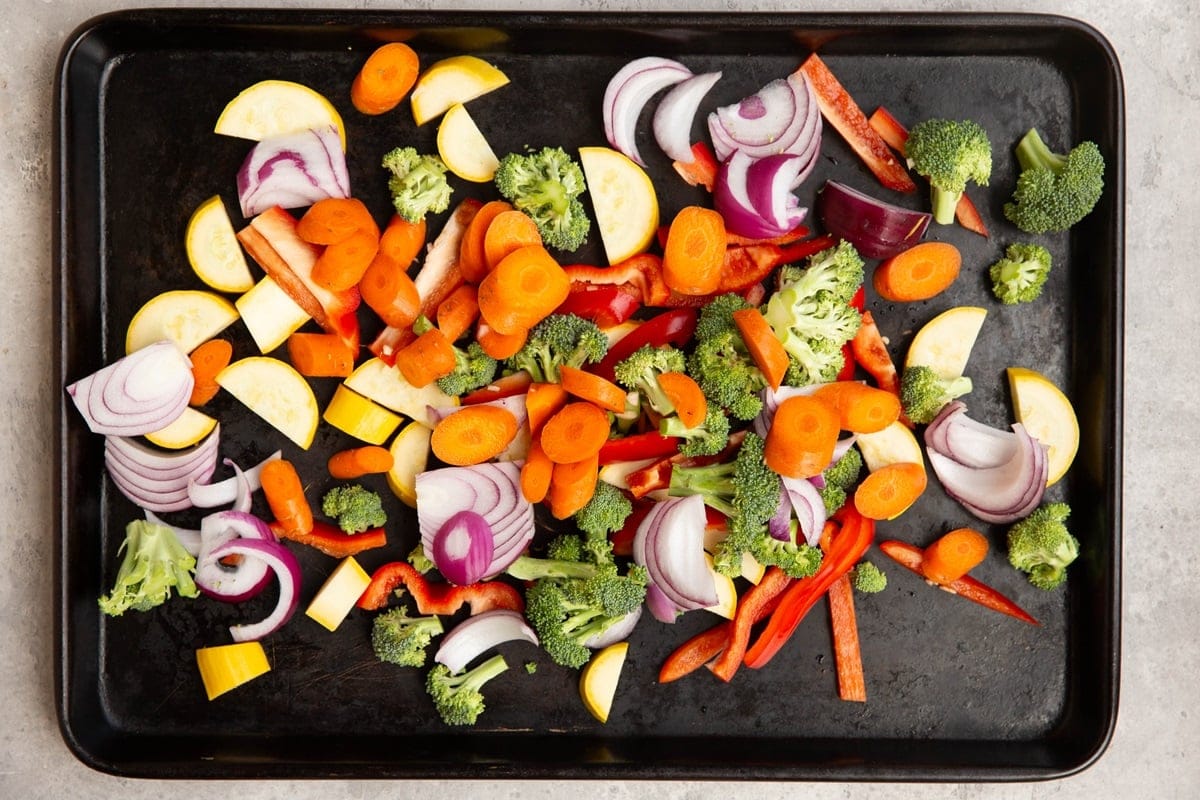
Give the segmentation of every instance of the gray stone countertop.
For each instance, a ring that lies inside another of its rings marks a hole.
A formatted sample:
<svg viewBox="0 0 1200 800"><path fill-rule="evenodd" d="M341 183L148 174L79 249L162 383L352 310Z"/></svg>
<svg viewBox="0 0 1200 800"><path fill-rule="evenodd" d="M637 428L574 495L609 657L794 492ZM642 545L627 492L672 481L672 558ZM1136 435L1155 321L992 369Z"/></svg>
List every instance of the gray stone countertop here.
<svg viewBox="0 0 1200 800"><path fill-rule="evenodd" d="M0 237L6 244L0 268L0 373L0 490L6 521L0 529L0 698L0 798L155 798L169 794L194 798L287 798L473 796L483 792L496 799L574 796L690 798L719 795L735 800L789 796L798 791L810 798L991 798L1200 797L1200 594L1188 574L1200 560L1195 508L1197 471L1190 461L1200 447L1200 405L1194 393L1200 340L1191 325L1200 306L1200 282L1196 281L1195 225L1200 216L1200 151L1194 140L1200 125L1200 8L1191 0L1070 0L1058 4L964 0L897 3L842 0L821 4L820 11L1050 11L1084 20L1101 31L1115 47L1125 76L1127 111L1127 239L1122 701L1114 739L1098 763L1078 775L1046 784L814 785L582 782L571 785L518 781L488 786L450 781L360 782L231 782L169 784L121 779L93 772L73 758L60 737L54 711L53 574L52 402L60 390L52 377L51 282L52 113L54 64L60 47L74 27L95 14L124 7L177 5L160 2L84 0L8 0L0 24L0 115L5 127L0 146ZM585 0L581 4L536 0L519 3L413 1L407 6L422 9L620 10L769 12L809 10L809 5L771 0ZM386 9L403 3L325 0L264 1L250 5Z"/></svg>

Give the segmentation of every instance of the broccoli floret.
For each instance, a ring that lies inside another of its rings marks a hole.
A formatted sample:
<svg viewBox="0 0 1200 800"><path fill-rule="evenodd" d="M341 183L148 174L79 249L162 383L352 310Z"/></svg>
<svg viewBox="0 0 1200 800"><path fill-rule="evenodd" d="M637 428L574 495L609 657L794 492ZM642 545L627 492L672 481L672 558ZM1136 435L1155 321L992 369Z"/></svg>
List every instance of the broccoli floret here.
<svg viewBox="0 0 1200 800"><path fill-rule="evenodd" d="M501 158L494 179L497 190L516 208L527 214L536 224L543 240L549 247L573 252L585 242L590 229L590 220L579 197L587 188L582 168L561 148L546 147L541 150L525 154L511 153Z"/></svg>
<svg viewBox="0 0 1200 800"><path fill-rule="evenodd" d="M436 616L409 617L407 609L401 606L385 611L374 618L371 639L374 653L380 660L402 666L422 667L426 660L426 650L433 637L443 632L442 621Z"/></svg>
<svg viewBox="0 0 1200 800"><path fill-rule="evenodd" d="M597 575L586 579L564 580L552 578L539 579L526 591L526 615L537 634L541 645L556 664L577 669L590 659L590 651L584 643L639 609L644 599L648 577L643 567L632 566L626 575L620 575L615 564L597 568Z"/></svg>
<svg viewBox="0 0 1200 800"><path fill-rule="evenodd" d="M438 156L420 154L412 146L396 148L384 155L382 165L390 174L388 186L396 212L409 223L418 223L429 213L440 213L448 208L452 190L445 175L447 167Z"/></svg>
<svg viewBox="0 0 1200 800"><path fill-rule="evenodd" d="M988 185L992 168L991 144L986 132L978 123L968 120L959 121L940 119L930 119L917 124L910 130L905 149L909 166L930 181L933 218L938 224L949 224L953 222L957 205L969 180L983 186Z"/></svg>
<svg viewBox="0 0 1200 800"><path fill-rule="evenodd" d="M1018 178L1012 201L1004 206L1005 216L1023 231L1033 234L1064 231L1074 225L1094 209L1102 193L1105 162L1098 146L1093 141L1082 141L1066 155L1052 153L1035 129L1030 129L1017 145L1016 156L1022 171Z"/></svg>
<svg viewBox="0 0 1200 800"><path fill-rule="evenodd" d="M683 439L680 449L682 455L691 457L696 456L714 455L722 451L727 444L730 432L730 423L725 414L715 403L710 403L705 418L698 426L688 428L676 414L660 420L659 433L665 436L679 437Z"/></svg>
<svg viewBox="0 0 1200 800"><path fill-rule="evenodd" d="M683 372L686 368L686 359L682 351L674 347L667 345L657 347L648 344L641 347L614 367L614 374L618 383L628 390L637 391L650 405L653 410L663 416L674 413L674 406L658 382L658 376L666 372Z"/></svg>
<svg viewBox="0 0 1200 800"><path fill-rule="evenodd" d="M694 333L696 345L687 361L688 374L696 381L710 403L725 409L735 418L743 421L752 419L760 413L762 406L760 392L767 382L748 350L732 316L734 312L751 307L740 295L730 293L716 297L701 310Z"/></svg>
<svg viewBox="0 0 1200 800"><path fill-rule="evenodd" d="M693 335L698 342L716 338L730 331L738 331L732 315L739 311L754 307L740 295L731 292L715 297L704 306L699 313Z"/></svg>
<svg viewBox="0 0 1200 800"><path fill-rule="evenodd" d="M322 501L322 511L326 516L337 520L339 527L347 533L360 533L371 528L383 526L387 520L386 512L382 509L382 501L380 496L359 484L349 484L332 488L325 495Z"/></svg>
<svg viewBox="0 0 1200 800"><path fill-rule="evenodd" d="M618 488L602 481L598 481L592 497L574 516L574 522L584 533L597 537L605 537L609 534L620 530L632 511L632 504L629 498Z"/></svg>
<svg viewBox="0 0 1200 800"><path fill-rule="evenodd" d="M422 574L428 573L436 567L432 560L426 555L423 545L419 542L410 552L406 559L412 567Z"/></svg>
<svg viewBox="0 0 1200 800"><path fill-rule="evenodd" d="M455 366L452 372L437 379L435 384L447 395L458 396L486 385L492 381L498 368L498 361L486 353L477 341L471 341L465 350L454 345Z"/></svg>
<svg viewBox="0 0 1200 800"><path fill-rule="evenodd" d="M509 666L502 655L496 655L474 668L460 674L454 674L444 665L436 664L427 677L426 688L444 722L449 725L473 725L485 708L484 697L481 690L486 683L506 671Z"/></svg>
<svg viewBox="0 0 1200 800"><path fill-rule="evenodd" d="M1066 527L1065 522L1070 513L1069 505L1060 502L1040 506L1024 519L1017 522L1009 529L1007 537L1009 562L1016 568L1028 574L1030 583L1041 589L1051 590L1062 584L1066 578L1066 568L1079 556L1079 544Z"/></svg>
<svg viewBox="0 0 1200 800"><path fill-rule="evenodd" d="M1013 304L1032 301L1039 297L1051 269L1052 259L1048 250L1039 244L1013 243L1007 247L1005 257L992 264L989 270L994 297L1006 304Z"/></svg>
<svg viewBox="0 0 1200 800"><path fill-rule="evenodd" d="M601 361L608 352L608 338L595 323L572 314L551 314L533 327L522 349L506 361L506 366L513 371L526 370L535 382L559 382L559 366L580 368L586 364Z"/></svg>
<svg viewBox="0 0 1200 800"><path fill-rule="evenodd" d="M970 392L973 386L970 378L965 376L949 379L943 379L930 367L922 365L914 365L903 369L901 381L901 402L905 413L912 422L922 424L932 422L942 408L954 399Z"/></svg>
<svg viewBox="0 0 1200 800"><path fill-rule="evenodd" d="M857 448L851 447L822 473L823 486L818 490L825 506L827 515L831 515L841 508L848 498L849 491L857 481L863 465L862 457Z"/></svg>
<svg viewBox="0 0 1200 800"><path fill-rule="evenodd" d="M124 539L118 552L124 554L112 591L98 600L102 613L112 616L119 616L128 610L147 611L165 602L170 597L173 588L181 597L194 598L199 594L193 578L196 565L195 558L186 551L171 528L143 520L134 520L127 525Z"/></svg>
<svg viewBox="0 0 1200 800"><path fill-rule="evenodd" d="M537 672L538 664L534 661L528 661L524 663L524 668L527 674L533 675Z"/></svg>
<svg viewBox="0 0 1200 800"><path fill-rule="evenodd" d="M877 593L882 591L886 588L887 580L886 574L881 571L877 566L870 562L865 561L858 564L853 571L852 576L853 587L857 590L864 593Z"/></svg>
<svg viewBox="0 0 1200 800"><path fill-rule="evenodd" d="M805 267L785 266L780 273L780 288L768 301L764 315L788 353L790 362L785 381L790 385L805 385L834 380L844 365L843 345L852 339L861 325L861 313L848 303L863 281L863 260L850 242L842 241L837 246L811 256Z"/></svg>

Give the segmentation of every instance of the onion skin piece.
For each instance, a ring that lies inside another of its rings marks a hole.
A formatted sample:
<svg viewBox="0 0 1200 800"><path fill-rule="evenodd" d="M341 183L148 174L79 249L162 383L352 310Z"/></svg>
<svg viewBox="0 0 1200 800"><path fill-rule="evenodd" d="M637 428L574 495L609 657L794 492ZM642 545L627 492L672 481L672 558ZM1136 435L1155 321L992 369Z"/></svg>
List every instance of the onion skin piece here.
<svg viewBox="0 0 1200 800"><path fill-rule="evenodd" d="M817 213L827 231L850 242L865 258L878 259L890 258L911 247L922 239L932 219L931 214L891 205L838 182L828 180L817 196Z"/></svg>

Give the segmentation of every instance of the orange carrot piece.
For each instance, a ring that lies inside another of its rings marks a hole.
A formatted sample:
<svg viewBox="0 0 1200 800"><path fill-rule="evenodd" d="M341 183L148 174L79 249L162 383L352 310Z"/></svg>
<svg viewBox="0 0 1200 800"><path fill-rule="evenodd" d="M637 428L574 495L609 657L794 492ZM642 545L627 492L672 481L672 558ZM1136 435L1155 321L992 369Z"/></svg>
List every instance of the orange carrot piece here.
<svg viewBox="0 0 1200 800"><path fill-rule="evenodd" d="M733 319L755 363L763 374L772 389L778 389L782 383L790 363L788 354L774 331L758 309L753 307L733 312Z"/></svg>
<svg viewBox="0 0 1200 800"><path fill-rule="evenodd" d="M476 326L476 340L485 353L495 359L502 360L512 357L521 350L527 340L529 330L523 329L511 334L501 334L489 326L484 320L479 319Z"/></svg>
<svg viewBox="0 0 1200 800"><path fill-rule="evenodd" d="M898 462L886 465L872 472L863 480L855 491L853 500L855 509L864 517L875 520L893 519L908 508L925 490L927 483L926 473L923 465L909 462Z"/></svg>
<svg viewBox="0 0 1200 800"><path fill-rule="evenodd" d="M981 533L971 528L963 527L949 531L924 549L921 564L921 572L929 580L940 585L948 585L961 578L983 561L988 552L989 546L987 538Z"/></svg>
<svg viewBox="0 0 1200 800"><path fill-rule="evenodd" d="M467 227L463 235L459 251L459 264L464 280L477 284L490 272L485 253L485 244L486 232L492 222L499 214L514 210L508 202L501 200L493 200L483 205Z"/></svg>
<svg viewBox="0 0 1200 800"><path fill-rule="evenodd" d="M262 469L260 475L260 483L264 496L273 515L284 531L290 534L305 535L313 530L313 515L297 472L292 462L282 459L269 461Z"/></svg>
<svg viewBox="0 0 1200 800"><path fill-rule="evenodd" d="M958 276L961 264L961 255L957 247L948 243L931 241L920 243L882 262L874 271L873 282L877 293L886 300L897 302L908 302L930 299L948 288Z"/></svg>
<svg viewBox="0 0 1200 800"><path fill-rule="evenodd" d="M497 378L487 385L462 395L459 402L463 405L471 405L489 402L526 393L532 384L530 374L522 370L516 372Z"/></svg>
<svg viewBox="0 0 1200 800"><path fill-rule="evenodd" d="M535 436L530 444L525 463L522 467L520 479L522 494L529 503L540 503L545 499L549 489L555 464L545 454Z"/></svg>
<svg viewBox="0 0 1200 800"><path fill-rule="evenodd" d="M343 450L332 455L327 462L327 467L331 477L341 480L351 480L370 474L384 473L391 469L394 463L394 459L390 451L383 447L371 445Z"/></svg>
<svg viewBox="0 0 1200 800"><path fill-rule="evenodd" d="M342 241L327 246L318 258L313 267L312 278L318 285L335 292L345 291L357 285L360 281L377 254L380 236L377 230L373 231L359 229Z"/></svg>
<svg viewBox="0 0 1200 800"><path fill-rule="evenodd" d="M783 401L777 409L765 441L764 462L779 475L802 478L812 477L821 473L830 464L840 429L836 412L826 403L810 396L796 396Z"/></svg>
<svg viewBox="0 0 1200 800"><path fill-rule="evenodd" d="M482 463L500 454L513 440L519 427L515 416L505 408L491 405L466 406L448 415L435 425L431 438L431 447L434 454L445 463L457 466L467 466Z"/></svg>
<svg viewBox="0 0 1200 800"><path fill-rule="evenodd" d="M902 406L897 395L883 389L868 386L856 381L839 381L824 385L814 392L814 397L830 405L838 415L841 429L857 433L872 433L881 431L899 418Z"/></svg>
<svg viewBox="0 0 1200 800"><path fill-rule="evenodd" d="M298 221L296 227L296 234L306 242L319 245L332 245L345 240L360 230L370 231L376 227L370 213L362 201L355 198L327 198L315 201Z"/></svg>
<svg viewBox="0 0 1200 800"><path fill-rule="evenodd" d="M698 206L689 206L680 210L670 225L663 254L662 267L664 280L671 289L685 295L705 295L715 293L719 286L726 253L726 235L724 219L714 210Z"/></svg>
<svg viewBox="0 0 1200 800"><path fill-rule="evenodd" d="M483 243L485 264L488 271L494 269L504 257L520 247L542 244L542 238L535 222L524 212L516 210L505 210L495 216L488 225L484 235Z"/></svg>
<svg viewBox="0 0 1200 800"><path fill-rule="evenodd" d="M559 367L559 375L562 389L574 396L590 402L603 409L617 413L623 413L626 409L627 393L616 384L600 376L568 366L564 365ZM700 400L705 400L702 392Z"/></svg>
<svg viewBox="0 0 1200 800"><path fill-rule="evenodd" d="M391 42L381 46L371 53L351 84L350 97L355 108L364 114L373 115L383 114L397 106L414 86L419 72L419 60L415 51L405 43Z"/></svg>
<svg viewBox="0 0 1200 800"><path fill-rule="evenodd" d="M302 375L309 377L347 377L352 373L356 354L338 334L298 332L289 336L287 343L289 359L293 367Z"/></svg>
<svg viewBox="0 0 1200 800"><path fill-rule="evenodd" d="M394 213L380 236L379 250L395 261L400 269L406 271L417 258L425 244L427 233L425 218L415 223L410 222Z"/></svg>
<svg viewBox="0 0 1200 800"><path fill-rule="evenodd" d="M567 392L559 383L535 382L530 384L525 396L525 402L530 431L536 439L545 423L567 403Z"/></svg>
<svg viewBox="0 0 1200 800"><path fill-rule="evenodd" d="M198 346L189 354L194 382L189 404L195 406L202 406L211 400L218 392L220 388L216 381L216 375L228 365L232 357L232 344L226 339L211 339Z"/></svg>
<svg viewBox="0 0 1200 800"><path fill-rule="evenodd" d="M477 289L473 285L464 283L448 296L438 307L436 315L438 327L449 341L455 341L468 331L478 316Z"/></svg>
<svg viewBox="0 0 1200 800"><path fill-rule="evenodd" d="M579 401L566 404L542 424L539 439L542 447L548 457L557 464L569 463L598 455L600 449L608 439L610 428L608 416L599 408L590 402Z"/></svg>
<svg viewBox="0 0 1200 800"><path fill-rule="evenodd" d="M512 334L531 328L561 305L569 293L570 281L563 269L544 247L536 244L517 249L504 258L484 279L479 287L478 300L481 314L490 327L501 333Z"/></svg>
<svg viewBox="0 0 1200 800"><path fill-rule="evenodd" d="M682 372L666 372L659 375L659 384L674 408L676 414L685 427L690 429L702 424L705 420L708 412L707 399L694 379Z"/></svg>
<svg viewBox="0 0 1200 800"><path fill-rule="evenodd" d="M434 328L426 332L396 353L395 364L409 384L418 388L425 386L453 371L456 363L453 345L438 329Z"/></svg>
<svg viewBox="0 0 1200 800"><path fill-rule="evenodd" d="M853 589L849 575L845 573L832 584L827 594L830 613L836 668L840 698L845 701L866 702L866 685L853 596Z"/></svg>
<svg viewBox="0 0 1200 800"><path fill-rule="evenodd" d="M585 506L593 496L598 478L598 458L594 455L575 462L554 464L546 500L552 515L557 519L565 519L571 516Z"/></svg>
<svg viewBox="0 0 1200 800"><path fill-rule="evenodd" d="M421 302L416 285L397 261L381 250L371 262L359 283L359 289L362 300L369 307L388 325L395 328L409 328L420 314Z"/></svg>

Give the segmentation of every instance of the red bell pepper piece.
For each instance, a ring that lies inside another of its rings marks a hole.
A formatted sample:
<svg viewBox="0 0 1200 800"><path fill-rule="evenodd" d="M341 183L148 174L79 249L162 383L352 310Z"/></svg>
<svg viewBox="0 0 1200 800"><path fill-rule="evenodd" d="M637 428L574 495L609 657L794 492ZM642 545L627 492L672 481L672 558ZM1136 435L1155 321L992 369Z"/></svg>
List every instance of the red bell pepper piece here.
<svg viewBox="0 0 1200 800"><path fill-rule="evenodd" d="M1038 625L1036 620L1007 597L983 583L969 576L964 576L953 582L939 587L959 595L985 607L1031 624ZM881 550L900 565L924 578L922 570L923 549L914 545L896 540L887 540L878 544Z"/></svg>
<svg viewBox="0 0 1200 800"><path fill-rule="evenodd" d="M680 441L679 437L664 436L656 431L637 434L608 440L599 451L598 462L601 466L617 462L646 460L652 458L663 458L677 453Z"/></svg>
<svg viewBox="0 0 1200 800"><path fill-rule="evenodd" d="M854 355L852 342L848 342L842 346L843 365L837 376L836 381L847 381L853 379L857 368L857 362ZM865 294L864 287L860 285L848 304L862 313L865 306Z"/></svg>
<svg viewBox="0 0 1200 800"><path fill-rule="evenodd" d="M767 569L758 584L747 590L739 600L730 630L730 637L721 654L712 667L713 674L728 683L736 673L741 664L749 644L752 626L759 620L765 618L767 604L777 605L794 580L777 567L772 566Z"/></svg>
<svg viewBox="0 0 1200 800"><path fill-rule="evenodd" d="M560 314L573 314L593 322L601 328L609 328L621 324L630 318L641 307L641 292L635 287L629 284L598 285L584 281L576 281L571 284L567 298L555 311Z"/></svg>
<svg viewBox="0 0 1200 800"><path fill-rule="evenodd" d="M526 393L533 382L528 372L520 370L509 375L503 376L485 386L470 392L460 398L460 404L465 405L470 405L488 402Z"/></svg>
<svg viewBox="0 0 1200 800"><path fill-rule="evenodd" d="M872 378L878 387L899 397L901 392L901 381L897 369L870 311L863 311L861 324L850 344L854 359ZM905 425L912 427L912 423L902 413L901 420Z"/></svg>
<svg viewBox="0 0 1200 800"><path fill-rule="evenodd" d="M711 193L713 189L719 166L712 150L705 142L701 141L692 145L691 150L693 158L691 162L673 161L673 168L690 186L702 186Z"/></svg>
<svg viewBox="0 0 1200 800"><path fill-rule="evenodd" d="M814 53L799 68L808 78L813 88L822 115L842 136L884 186L899 192L914 192L916 188L904 165L895 156L880 136L870 125L864 113L818 55Z"/></svg>
<svg viewBox="0 0 1200 800"><path fill-rule="evenodd" d="M647 320L611 347L605 357L599 363L588 368L592 372L611 381L615 378L613 371L614 366L644 345L661 346L667 344L683 347L691 339L697 320L697 310L689 308L668 311L657 315Z"/></svg>
<svg viewBox="0 0 1200 800"><path fill-rule="evenodd" d="M609 539L612 544L614 555L625 557L632 556L632 544L638 528L647 515L654 507L657 501L647 498L638 498L633 501L633 508L630 514L626 519L621 529L609 535Z"/></svg>
<svg viewBox="0 0 1200 800"><path fill-rule="evenodd" d="M642 305L651 306L660 306L671 293L663 276L661 258L653 253L642 253L613 265L605 267L589 265L570 265L563 267L572 284L584 282L596 285L628 285L637 289Z"/></svg>
<svg viewBox="0 0 1200 800"><path fill-rule="evenodd" d="M640 498L652 491L669 487L672 472L674 465L699 466L717 463L728 459L740 445L745 436L746 431L736 431L730 435L726 446L719 454L703 456L687 456L677 453L645 467L627 474L626 481L634 498Z"/></svg>
<svg viewBox="0 0 1200 800"><path fill-rule="evenodd" d="M469 605L471 616L496 608L524 612L524 599L514 586L500 581L484 581L463 586L430 581L409 563L398 561L387 563L376 569L367 588L357 602L357 606L365 610L377 610L386 606L393 592L402 585L413 597L419 613L426 615L450 615L455 613L465 604Z"/></svg>
<svg viewBox="0 0 1200 800"><path fill-rule="evenodd" d="M313 520L313 526L311 531L304 533L294 531L290 532L282 525L274 520L268 525L277 538L289 540L312 547L334 558L342 558L387 545L385 529L381 527L372 528L359 533L351 534L344 532L337 526L321 520Z"/></svg>

